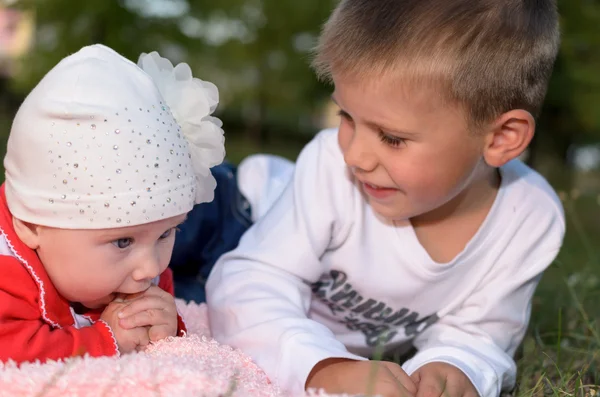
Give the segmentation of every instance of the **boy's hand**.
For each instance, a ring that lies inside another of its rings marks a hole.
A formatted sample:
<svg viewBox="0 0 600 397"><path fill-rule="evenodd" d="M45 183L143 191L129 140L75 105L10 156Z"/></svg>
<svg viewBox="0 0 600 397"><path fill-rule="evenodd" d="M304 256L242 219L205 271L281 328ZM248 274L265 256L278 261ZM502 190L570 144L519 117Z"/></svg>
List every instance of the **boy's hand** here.
<svg viewBox="0 0 600 397"><path fill-rule="evenodd" d="M441 362L433 362L423 366L413 373L411 376L416 385L417 389L416 397L478 397L477 391L467 376L458 368L449 364Z"/></svg>
<svg viewBox="0 0 600 397"><path fill-rule="evenodd" d="M129 329L123 329L119 324L119 320L118 313L127 305L124 303L112 301L103 311L100 318L110 326L118 346L119 352L125 354L138 350L149 344L148 329L144 327L140 327Z"/></svg>
<svg viewBox="0 0 600 397"><path fill-rule="evenodd" d="M330 394L363 394L380 395L386 397L415 397L416 388L412 380L399 365L390 362L376 361L359 361L344 359L327 359L316 365L311 372L306 384L306 389L323 389Z"/></svg>
<svg viewBox="0 0 600 397"><path fill-rule="evenodd" d="M120 322L118 323L125 329L148 326L148 336L151 341L157 341L168 337L177 335L177 311L174 297L167 292L156 286L151 286L144 292L127 297L124 302L125 306L119 313Z"/></svg>

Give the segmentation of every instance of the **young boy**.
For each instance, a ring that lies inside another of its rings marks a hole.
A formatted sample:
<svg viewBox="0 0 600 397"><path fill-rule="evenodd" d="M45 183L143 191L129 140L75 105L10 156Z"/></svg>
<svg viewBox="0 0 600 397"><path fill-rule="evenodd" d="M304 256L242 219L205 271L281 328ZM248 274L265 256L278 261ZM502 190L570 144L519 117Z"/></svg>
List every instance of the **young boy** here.
<svg viewBox="0 0 600 397"><path fill-rule="evenodd" d="M527 329L533 293L542 274L559 252L566 227L560 201L545 179L517 159L531 141L560 39L554 0L341 0L323 30L314 64L319 75L335 83L333 98L340 108L340 129L321 131L300 155L292 181L268 213L244 234L237 249L221 257L207 281L207 297L212 330L216 339L249 353L274 381L292 391L321 387L331 393L371 393L389 396L496 396L515 385L516 367L513 356ZM403 354L414 346L418 352L402 365L382 363L372 372L373 363L365 360L381 348Z"/></svg>

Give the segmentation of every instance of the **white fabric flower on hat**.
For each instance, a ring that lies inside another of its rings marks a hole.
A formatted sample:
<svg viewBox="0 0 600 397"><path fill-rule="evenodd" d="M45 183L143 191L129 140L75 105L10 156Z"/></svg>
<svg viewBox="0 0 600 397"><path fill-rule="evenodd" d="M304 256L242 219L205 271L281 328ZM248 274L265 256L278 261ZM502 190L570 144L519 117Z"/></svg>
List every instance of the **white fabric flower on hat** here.
<svg viewBox="0 0 600 397"><path fill-rule="evenodd" d="M141 53L137 65L152 78L174 118L179 125L189 145L190 154L197 181L195 203L209 202L213 200L216 182L209 169L221 163L225 157L224 138L221 120L211 116L219 103L219 95L217 87L212 83L193 77L189 64L181 63L175 66L167 59L162 57L156 51L149 54Z"/></svg>

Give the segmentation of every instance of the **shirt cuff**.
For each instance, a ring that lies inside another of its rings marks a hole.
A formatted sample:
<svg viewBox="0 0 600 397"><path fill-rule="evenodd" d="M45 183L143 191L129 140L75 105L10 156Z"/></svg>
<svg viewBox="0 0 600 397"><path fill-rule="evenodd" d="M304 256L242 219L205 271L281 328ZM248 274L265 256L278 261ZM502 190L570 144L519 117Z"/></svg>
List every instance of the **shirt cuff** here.
<svg viewBox="0 0 600 397"><path fill-rule="evenodd" d="M471 352L458 348L450 346L434 347L419 352L411 359L404 363L403 368L409 376L421 367L429 363L436 362L442 362L456 367L462 371L469 379L472 383L480 396L485 397L499 397L503 384L515 382L500 378L498 372L506 373L505 370L497 371L497 369L503 369L507 366L512 367L515 363L508 363L507 360L501 360L497 363L501 368L495 368L482 357Z"/></svg>

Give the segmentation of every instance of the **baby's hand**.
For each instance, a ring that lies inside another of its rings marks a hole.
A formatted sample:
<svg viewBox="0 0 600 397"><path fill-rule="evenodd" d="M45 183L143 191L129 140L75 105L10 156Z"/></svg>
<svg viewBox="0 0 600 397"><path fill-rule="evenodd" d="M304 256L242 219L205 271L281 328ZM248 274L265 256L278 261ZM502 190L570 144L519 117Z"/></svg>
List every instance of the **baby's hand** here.
<svg viewBox="0 0 600 397"><path fill-rule="evenodd" d="M327 359L316 365L311 372L306 384L306 389L323 389L330 394L361 394L380 395L386 397L415 397L416 388L412 380L398 364L380 361L358 361L343 359Z"/></svg>
<svg viewBox="0 0 600 397"><path fill-rule="evenodd" d="M120 321L119 325L125 329L134 329L137 327L149 327L148 336L151 341L157 341L167 337L177 335L177 311L174 297L167 292L156 286L152 286L145 291L125 299L125 305L119 314Z"/></svg>
<svg viewBox="0 0 600 397"><path fill-rule="evenodd" d="M118 347L120 353L124 354L132 352L140 348L145 346L149 343L148 330L147 328L141 327L130 329L124 329L120 327L118 314L126 305L124 302L113 301L105 308L100 318L107 323L110 327L116 340Z"/></svg>
<svg viewBox="0 0 600 397"><path fill-rule="evenodd" d="M458 368L449 364L441 362L433 362L423 366L411 375L411 377L417 386L417 392L416 397L436 397L440 396L449 397L477 397L478 393L468 377Z"/></svg>

